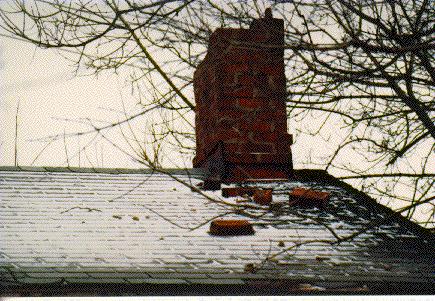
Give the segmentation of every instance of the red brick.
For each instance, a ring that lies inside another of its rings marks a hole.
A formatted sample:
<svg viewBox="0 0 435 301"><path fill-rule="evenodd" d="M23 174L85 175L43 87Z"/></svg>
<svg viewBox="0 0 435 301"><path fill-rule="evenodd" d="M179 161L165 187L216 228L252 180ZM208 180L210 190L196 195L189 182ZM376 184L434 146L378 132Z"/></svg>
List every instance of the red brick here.
<svg viewBox="0 0 435 301"><path fill-rule="evenodd" d="M229 45L231 41L232 42L242 40L252 40L253 36L254 36L253 32L247 29L225 28L219 28L215 30L215 31L210 37L210 44L218 44Z"/></svg>
<svg viewBox="0 0 435 301"><path fill-rule="evenodd" d="M255 72L262 73L267 75L280 76L284 73L284 66L283 62L279 61L277 62L271 62L267 64L259 64L253 65L253 71Z"/></svg>
<svg viewBox="0 0 435 301"><path fill-rule="evenodd" d="M239 153L240 151L240 142L224 142L224 150L226 154L231 153L229 154Z"/></svg>
<svg viewBox="0 0 435 301"><path fill-rule="evenodd" d="M239 121L235 118L232 118L228 116L221 117L217 116L216 126L220 127L223 129L231 129L231 128L236 126L238 122Z"/></svg>
<svg viewBox="0 0 435 301"><path fill-rule="evenodd" d="M229 73L233 73L233 74L237 72L248 72L249 70L249 65L245 64L241 63L243 64L232 63L234 64L228 64L224 65L224 71Z"/></svg>
<svg viewBox="0 0 435 301"><path fill-rule="evenodd" d="M260 189L254 191L253 198L254 202L255 202L262 205L267 205L271 203L272 201L272 189L258 190Z"/></svg>
<svg viewBox="0 0 435 301"><path fill-rule="evenodd" d="M239 105L244 108L251 109L255 109L260 107L265 104L263 103L265 102L260 99L256 98L239 98Z"/></svg>
<svg viewBox="0 0 435 301"><path fill-rule="evenodd" d="M237 85L237 86L227 88L224 93L228 96L231 97L253 98L253 91L252 87L246 86Z"/></svg>
<svg viewBox="0 0 435 301"><path fill-rule="evenodd" d="M241 145L240 151L243 153L273 153L275 152L275 148L273 144L271 143L257 143L249 142Z"/></svg>
<svg viewBox="0 0 435 301"><path fill-rule="evenodd" d="M272 126L273 122L264 122L256 120L252 120L251 118L252 123L247 123L245 122L240 125L241 129L245 131L253 131L257 133L267 133L272 131Z"/></svg>
<svg viewBox="0 0 435 301"><path fill-rule="evenodd" d="M248 195L248 196L252 196L256 190L256 188L252 187L225 187L227 188L222 188L222 196L225 197L232 197Z"/></svg>
<svg viewBox="0 0 435 301"><path fill-rule="evenodd" d="M238 100L234 97L229 97L223 94L223 93L218 96L216 100L215 99L216 104L208 107L207 111L210 118L214 118L231 117L236 120L238 119L237 116L240 116L240 113L236 111L240 111L237 101ZM231 115L230 112L234 112ZM236 118L233 117L236 116Z"/></svg>
<svg viewBox="0 0 435 301"><path fill-rule="evenodd" d="M264 33L257 33L251 38L251 42L258 43L263 43L267 42L269 35Z"/></svg>
<svg viewBox="0 0 435 301"><path fill-rule="evenodd" d="M213 220L210 225L210 234L213 235L223 236L244 235L251 235L255 233L253 228L249 221L245 220Z"/></svg>
<svg viewBox="0 0 435 301"><path fill-rule="evenodd" d="M228 98L223 101L221 106L218 111L214 112L210 112L209 115L218 117L219 118L228 118L239 121L248 118L252 118L249 116L251 112L238 108L237 99L235 98Z"/></svg>
<svg viewBox="0 0 435 301"><path fill-rule="evenodd" d="M233 49L225 56L225 60L229 62L248 63L254 63L260 61L266 60L269 58L268 57L267 53L253 49L239 48L237 49Z"/></svg>
<svg viewBox="0 0 435 301"><path fill-rule="evenodd" d="M300 206L305 207L318 207L320 208L325 206L329 200L330 193L324 192L309 189L299 188L295 188L290 194L289 200L291 204Z"/></svg>
<svg viewBox="0 0 435 301"><path fill-rule="evenodd" d="M272 127L273 121L269 122L256 122L252 124L251 129L254 131L263 133L266 132L270 132L272 131Z"/></svg>
<svg viewBox="0 0 435 301"><path fill-rule="evenodd" d="M281 134L276 131L273 132L253 132L252 135L252 140L255 142L275 142L284 135Z"/></svg>
<svg viewBox="0 0 435 301"><path fill-rule="evenodd" d="M228 133L222 133L215 135L211 135L205 142L209 144L221 141L228 145L236 144L237 146L237 150L238 150L241 144L247 143L246 138L246 137L235 132L230 132ZM230 148L234 150L234 147L230 146L226 147L227 152Z"/></svg>
<svg viewBox="0 0 435 301"><path fill-rule="evenodd" d="M290 135L283 135L277 140L275 145L276 147L276 151L279 153L289 153L290 146L292 145L292 136Z"/></svg>
<svg viewBox="0 0 435 301"><path fill-rule="evenodd" d="M267 108L261 108L263 109L256 112L255 113L255 117L256 119L264 121L269 122L272 120L276 123L282 123L286 124L286 113L281 111L275 110L270 110Z"/></svg>

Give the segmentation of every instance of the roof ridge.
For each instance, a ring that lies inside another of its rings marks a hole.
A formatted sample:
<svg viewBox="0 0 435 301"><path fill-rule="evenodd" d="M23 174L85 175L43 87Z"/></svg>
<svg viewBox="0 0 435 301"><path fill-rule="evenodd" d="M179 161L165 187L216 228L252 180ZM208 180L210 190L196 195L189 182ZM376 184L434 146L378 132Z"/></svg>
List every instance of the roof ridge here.
<svg viewBox="0 0 435 301"><path fill-rule="evenodd" d="M7 171L40 172L62 172L85 173L97 173L120 174L128 174L151 173L159 173L159 170L154 170L150 168L103 168L81 167L67 167L45 166L0 166L0 171ZM196 168L162 168L163 171L171 173L176 173L201 174L204 172L200 169Z"/></svg>

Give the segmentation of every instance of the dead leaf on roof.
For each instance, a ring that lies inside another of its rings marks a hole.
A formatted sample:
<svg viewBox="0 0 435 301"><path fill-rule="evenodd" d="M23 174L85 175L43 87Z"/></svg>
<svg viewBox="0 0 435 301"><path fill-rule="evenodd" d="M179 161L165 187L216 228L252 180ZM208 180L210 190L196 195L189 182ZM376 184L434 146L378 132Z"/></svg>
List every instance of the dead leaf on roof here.
<svg viewBox="0 0 435 301"><path fill-rule="evenodd" d="M245 265L244 270L245 273L256 273L257 269L256 265L252 263L249 263Z"/></svg>
<svg viewBox="0 0 435 301"><path fill-rule="evenodd" d="M114 215L111 217L118 219L122 219L122 217L118 215Z"/></svg>
<svg viewBox="0 0 435 301"><path fill-rule="evenodd" d="M279 247L285 247L285 245L284 241L279 241L278 244Z"/></svg>
<svg viewBox="0 0 435 301"><path fill-rule="evenodd" d="M135 216L134 216L131 218L135 221L139 221L139 217Z"/></svg>

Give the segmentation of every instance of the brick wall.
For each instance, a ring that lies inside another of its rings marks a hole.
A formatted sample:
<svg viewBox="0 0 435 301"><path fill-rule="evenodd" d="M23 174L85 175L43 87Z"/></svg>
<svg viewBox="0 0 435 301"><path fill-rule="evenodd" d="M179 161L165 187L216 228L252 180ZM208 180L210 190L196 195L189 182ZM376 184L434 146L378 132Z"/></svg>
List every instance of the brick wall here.
<svg viewBox="0 0 435 301"><path fill-rule="evenodd" d="M283 51L284 36L283 31L283 20L270 18L253 20L250 29L218 29L210 36L208 53L194 74L194 88L196 103L196 134L197 154L194 160L194 167L207 167L211 163L207 160L217 160L213 154L220 146L225 169L220 176L228 182L243 180L249 178L280 178L287 177L292 169L290 146L292 137L287 133L287 124L285 100L285 81Z"/></svg>

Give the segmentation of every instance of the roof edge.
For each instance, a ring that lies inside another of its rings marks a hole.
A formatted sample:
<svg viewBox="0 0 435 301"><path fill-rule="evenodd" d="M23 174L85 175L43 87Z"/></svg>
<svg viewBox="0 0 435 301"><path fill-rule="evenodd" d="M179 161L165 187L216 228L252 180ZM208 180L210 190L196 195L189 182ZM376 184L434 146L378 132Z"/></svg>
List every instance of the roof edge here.
<svg viewBox="0 0 435 301"><path fill-rule="evenodd" d="M388 216L391 216L390 220L397 222L407 227L424 235L425 239L432 241L435 246L435 236L430 230L419 225L406 218L399 213L396 212L390 208L379 203L376 200L365 193L355 188L351 185L330 175L327 171L318 169L301 169L299 170L294 170L294 179L299 180L310 180L338 186L352 193L355 197L357 199L364 201L367 205L379 210Z"/></svg>
<svg viewBox="0 0 435 301"><path fill-rule="evenodd" d="M103 284L99 283L51 284L36 284L21 286L13 286L1 287L0 297L15 296L75 296L79 297L88 296L121 296L125 295L136 296L173 296L175 291L177 296L221 296L228 295L241 296L266 296L315 295L432 295L435 291L432 283L412 283L394 282L383 282L379 283L371 281L361 282L315 281L269 280L247 281L242 284L197 284L193 283L179 284L146 284L115 283Z"/></svg>

